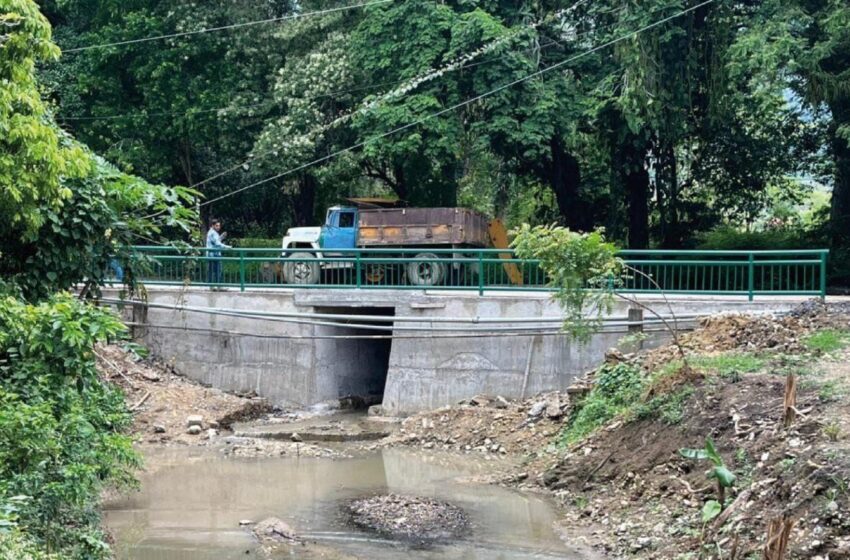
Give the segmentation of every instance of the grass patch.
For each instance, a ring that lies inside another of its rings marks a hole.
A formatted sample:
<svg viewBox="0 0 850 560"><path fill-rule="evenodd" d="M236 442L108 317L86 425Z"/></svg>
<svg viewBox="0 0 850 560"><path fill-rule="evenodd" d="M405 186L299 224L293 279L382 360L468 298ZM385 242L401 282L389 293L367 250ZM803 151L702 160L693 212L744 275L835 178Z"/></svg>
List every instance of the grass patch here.
<svg viewBox="0 0 850 560"><path fill-rule="evenodd" d="M834 352L841 349L850 344L850 332L845 330L831 329L825 329L816 332L804 338L802 341L807 350L826 353Z"/></svg>
<svg viewBox="0 0 850 560"><path fill-rule="evenodd" d="M764 367L766 363L765 359L750 353L733 352L709 356L696 356L691 359L692 366L703 370L714 372L720 376L726 378L735 376L746 373L752 373L758 371Z"/></svg>
<svg viewBox="0 0 850 560"><path fill-rule="evenodd" d="M576 406L561 436L561 444L570 445L583 439L594 431L618 417L622 417L628 420L657 417L670 424L676 424L682 420L685 404L695 390L690 383L683 383L676 379L682 368L681 361L674 361L667 364L651 376L646 376L640 368L629 364L604 365L597 374L597 380L589 394Z"/></svg>

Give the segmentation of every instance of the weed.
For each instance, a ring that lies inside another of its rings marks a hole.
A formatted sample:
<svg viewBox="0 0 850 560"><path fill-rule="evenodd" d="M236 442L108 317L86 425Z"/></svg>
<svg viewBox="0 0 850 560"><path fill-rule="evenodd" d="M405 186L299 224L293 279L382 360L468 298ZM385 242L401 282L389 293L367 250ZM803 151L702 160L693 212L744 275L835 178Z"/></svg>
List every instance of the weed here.
<svg viewBox="0 0 850 560"><path fill-rule="evenodd" d="M672 425L677 424L683 419L685 404L694 392L693 386L687 385L678 391L657 396L644 403L639 403L635 408L635 414L637 418L644 418L653 417L657 415L665 422Z"/></svg>
<svg viewBox="0 0 850 560"><path fill-rule="evenodd" d="M589 502L588 498L584 496L575 496L572 501L574 506L579 509L584 509L588 506Z"/></svg>
<svg viewBox="0 0 850 560"><path fill-rule="evenodd" d="M771 361L771 372L780 375L785 376L789 374L793 374L799 377L804 377L814 375L820 372L811 368L811 356L788 354L781 354Z"/></svg>
<svg viewBox="0 0 850 560"><path fill-rule="evenodd" d="M573 412L561 439L563 443L570 444L582 439L620 414L626 411L633 403L638 402L644 387L645 379L639 368L627 364L605 365L598 371L596 383L591 391Z"/></svg>
<svg viewBox="0 0 850 560"><path fill-rule="evenodd" d="M841 396L838 383L834 381L828 381L819 386L818 396L821 401L828 402L836 400Z"/></svg>
<svg viewBox="0 0 850 560"><path fill-rule="evenodd" d="M822 431L829 441L835 442L839 440L841 435L841 429L838 423L833 422L823 427Z"/></svg>
<svg viewBox="0 0 850 560"><path fill-rule="evenodd" d="M802 342L810 351L826 353L834 352L843 348L850 343L850 332L845 330L829 329L825 329L816 332L804 338Z"/></svg>
<svg viewBox="0 0 850 560"><path fill-rule="evenodd" d="M715 372L720 376L726 378L739 376L740 374L756 372L765 366L766 360L751 353L735 352L727 353L710 356L697 356L692 359L694 367Z"/></svg>
<svg viewBox="0 0 850 560"><path fill-rule="evenodd" d="M784 458L779 463L779 468L782 473L787 473L791 471L796 463L796 458Z"/></svg>

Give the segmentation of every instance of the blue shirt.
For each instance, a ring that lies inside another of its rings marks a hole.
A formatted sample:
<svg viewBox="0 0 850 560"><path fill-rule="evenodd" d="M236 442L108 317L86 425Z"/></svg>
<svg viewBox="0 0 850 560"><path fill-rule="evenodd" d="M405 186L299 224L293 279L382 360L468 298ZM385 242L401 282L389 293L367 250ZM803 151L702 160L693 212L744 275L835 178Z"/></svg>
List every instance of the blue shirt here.
<svg viewBox="0 0 850 560"><path fill-rule="evenodd" d="M214 228L210 228L207 234L206 241L206 249L214 249L229 248L229 246L222 243L220 235ZM207 256L212 257L221 257L221 251L207 251Z"/></svg>

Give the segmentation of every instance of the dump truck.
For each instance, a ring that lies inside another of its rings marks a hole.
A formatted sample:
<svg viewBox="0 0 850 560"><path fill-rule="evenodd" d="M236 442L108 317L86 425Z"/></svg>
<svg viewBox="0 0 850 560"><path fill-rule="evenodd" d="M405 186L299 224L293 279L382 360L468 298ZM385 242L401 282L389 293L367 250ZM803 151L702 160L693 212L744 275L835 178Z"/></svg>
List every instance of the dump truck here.
<svg viewBox="0 0 850 560"><path fill-rule="evenodd" d="M298 227L288 229L282 241L283 254L282 275L284 282L292 284L321 284L322 270L352 267L351 249L399 249L397 256L406 259L402 266L404 279L409 285L432 286L443 284L449 277L449 266L460 266L456 261L451 264L444 262L453 256L465 256L464 250L493 247L508 248L507 232L499 220L488 218L480 212L465 208L419 208L402 206L396 201L360 198L347 200L352 204L333 206L327 210L325 222L321 227ZM363 282L375 284L381 283L387 272L385 264L371 264L363 266ZM506 264L506 271L512 282L518 285L523 280L517 267ZM443 258L430 251L435 249L454 249L451 255L440 254ZM381 251L381 257L393 257L393 251ZM498 254L502 258L510 258L510 253Z"/></svg>

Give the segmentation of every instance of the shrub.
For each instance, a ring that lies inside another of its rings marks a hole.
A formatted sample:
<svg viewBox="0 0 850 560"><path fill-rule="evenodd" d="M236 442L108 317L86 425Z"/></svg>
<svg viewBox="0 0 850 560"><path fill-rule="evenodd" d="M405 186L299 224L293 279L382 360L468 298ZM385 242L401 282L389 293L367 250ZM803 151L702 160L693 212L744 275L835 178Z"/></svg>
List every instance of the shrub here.
<svg viewBox="0 0 850 560"><path fill-rule="evenodd" d="M133 471L139 461L129 438L121 434L131 420L120 391L100 378L95 366L93 345L123 335L125 329L113 314L62 294L37 305L27 304L10 297L0 299L0 504L8 504L13 497L29 497L14 507L14 516L7 519L25 530L24 538L69 559L89 560L109 557L109 550L100 528L99 504L101 492L106 485L128 486L134 484Z"/></svg>

